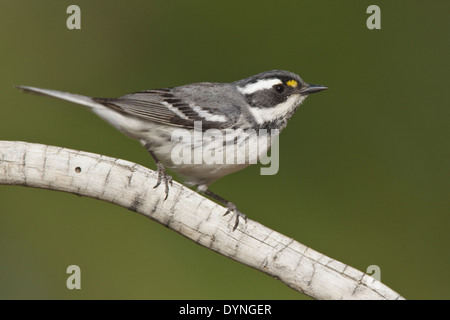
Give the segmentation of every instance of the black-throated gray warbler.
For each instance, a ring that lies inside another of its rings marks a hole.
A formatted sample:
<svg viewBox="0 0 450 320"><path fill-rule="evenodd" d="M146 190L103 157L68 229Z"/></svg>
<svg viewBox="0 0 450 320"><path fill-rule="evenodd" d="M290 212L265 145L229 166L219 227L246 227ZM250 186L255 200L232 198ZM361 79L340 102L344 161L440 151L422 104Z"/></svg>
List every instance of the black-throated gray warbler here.
<svg viewBox="0 0 450 320"><path fill-rule="evenodd" d="M246 219L245 215L238 210L234 204L208 190L208 186L214 181L226 175L244 168L250 164L248 154L243 163L228 162L222 163L208 163L201 162L174 164L172 151L179 142L172 139L172 135L176 129L184 129L192 133L197 130L196 123L201 123L201 130L215 129L223 132L233 130L234 134L228 135L225 141L215 145L225 149L230 144L236 146L236 152L264 154L270 147L270 143L256 151L256 145L259 139L259 129L276 129L278 133L286 126L289 119L308 95L328 88L307 84L297 75L288 71L272 70L230 83L218 83L204 82L169 88L140 91L117 98L95 98L53 90L22 86L18 87L29 92L55 97L89 107L92 111L129 137L139 140L155 160L158 171L157 187L164 181L167 199L172 178L165 172L165 166L184 177L187 184L196 186L199 191L225 204L228 208L225 215L232 211L237 215L233 231L238 225L240 217ZM247 139L256 143L248 145L249 150L239 149ZM199 146L207 147L211 140L201 142ZM195 149L195 142L191 148Z"/></svg>

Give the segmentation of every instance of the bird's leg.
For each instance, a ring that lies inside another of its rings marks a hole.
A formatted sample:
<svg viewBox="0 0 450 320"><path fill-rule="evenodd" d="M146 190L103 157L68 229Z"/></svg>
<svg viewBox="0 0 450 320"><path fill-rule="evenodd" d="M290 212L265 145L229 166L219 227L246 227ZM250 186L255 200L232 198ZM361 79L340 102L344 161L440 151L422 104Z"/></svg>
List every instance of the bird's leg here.
<svg viewBox="0 0 450 320"><path fill-rule="evenodd" d="M144 146L148 151L156 163L157 167L158 175L157 184L153 187L156 188L160 185L162 181L164 181L165 187L165 191L166 195L164 199L165 201L168 197L169 191L169 182L172 187L173 183L172 180L172 176L171 176L167 174L163 164L161 162L156 156L153 151L152 152L148 143L142 142Z"/></svg>
<svg viewBox="0 0 450 320"><path fill-rule="evenodd" d="M239 223L239 218L240 218L244 219L245 223L247 223L247 219L246 215L241 212L237 209L236 205L231 202L230 202L216 194L207 189L202 186L199 186L198 190L208 196L222 203L227 206L227 210L224 215L224 216L232 212L236 215L235 222L235 224L233 228L233 232L238 227Z"/></svg>

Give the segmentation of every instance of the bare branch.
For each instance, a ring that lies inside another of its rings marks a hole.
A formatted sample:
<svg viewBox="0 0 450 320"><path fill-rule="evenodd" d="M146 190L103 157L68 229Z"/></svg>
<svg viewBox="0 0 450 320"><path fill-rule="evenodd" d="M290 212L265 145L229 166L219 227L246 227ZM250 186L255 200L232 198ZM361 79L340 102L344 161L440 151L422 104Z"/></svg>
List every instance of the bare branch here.
<svg viewBox="0 0 450 320"><path fill-rule="evenodd" d="M313 250L296 241L251 220L246 223L241 223L236 231L232 231L234 223L233 217L223 215L226 209L178 183L174 182L167 200L163 201L165 196L163 188L152 189L157 179L156 172L131 162L90 153L51 146L21 142L0 141L0 184L18 185L62 191L90 197L113 203L146 216L162 224L201 245L221 254L272 276L294 289L316 299L403 299L400 295L370 276Z"/></svg>

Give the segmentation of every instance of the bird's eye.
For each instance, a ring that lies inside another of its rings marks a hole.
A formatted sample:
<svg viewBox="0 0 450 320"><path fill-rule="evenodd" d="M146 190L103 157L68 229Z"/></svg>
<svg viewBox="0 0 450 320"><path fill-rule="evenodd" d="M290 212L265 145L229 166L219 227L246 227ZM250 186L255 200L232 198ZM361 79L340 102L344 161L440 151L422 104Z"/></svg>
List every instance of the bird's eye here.
<svg viewBox="0 0 450 320"><path fill-rule="evenodd" d="M274 86L275 89L278 93L282 93L284 90L284 86L280 84Z"/></svg>

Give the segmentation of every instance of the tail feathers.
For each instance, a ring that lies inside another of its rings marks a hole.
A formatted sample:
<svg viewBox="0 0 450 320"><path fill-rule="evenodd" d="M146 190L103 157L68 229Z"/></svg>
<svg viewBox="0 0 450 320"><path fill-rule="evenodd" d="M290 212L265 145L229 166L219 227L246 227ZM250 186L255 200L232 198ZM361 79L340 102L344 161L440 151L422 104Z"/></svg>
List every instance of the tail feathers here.
<svg viewBox="0 0 450 320"><path fill-rule="evenodd" d="M83 105L92 108L104 107L102 105L96 102L90 97L77 94L74 94L55 90L38 88L26 86L17 86L16 88L23 90L25 92L30 92L35 94L53 97L64 100Z"/></svg>

